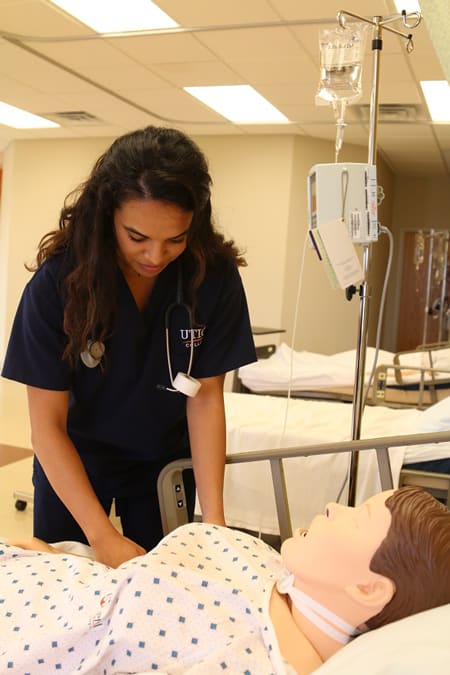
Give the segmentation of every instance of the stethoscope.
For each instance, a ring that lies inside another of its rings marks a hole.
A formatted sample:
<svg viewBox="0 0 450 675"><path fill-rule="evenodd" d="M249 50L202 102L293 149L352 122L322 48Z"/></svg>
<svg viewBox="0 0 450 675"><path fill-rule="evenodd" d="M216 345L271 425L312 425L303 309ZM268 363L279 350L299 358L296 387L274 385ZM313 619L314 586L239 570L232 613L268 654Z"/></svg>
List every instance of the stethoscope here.
<svg viewBox="0 0 450 675"><path fill-rule="evenodd" d="M190 397L194 397L197 393L201 385L199 381L192 377L190 373L192 368L194 349L194 337L192 311L191 307L183 300L181 263L178 263L177 286L176 300L168 306L165 312L165 332L166 354L169 376L172 387L168 387L163 385L157 385L158 389L166 391L182 393ZM178 308L182 308L186 313L188 317L189 332L190 338L190 350L188 366L186 374L179 371L174 379L173 374L170 347L170 320L172 312Z"/></svg>
<svg viewBox="0 0 450 675"><path fill-rule="evenodd" d="M156 385L158 389L171 392L182 393L190 397L194 397L202 384L190 375L191 372L194 352L194 337L192 311L191 307L183 300L181 263L178 263L177 276L177 287L176 300L167 307L164 317L166 354L167 363L171 388L160 384ZM186 313L188 317L188 321L190 338L190 350L188 366L186 373L178 372L174 379L173 375L172 362L170 348L170 323L172 312L178 308L182 308ZM106 350L104 342L96 340L89 340L86 349L79 355L84 365L89 368L95 368L100 364Z"/></svg>

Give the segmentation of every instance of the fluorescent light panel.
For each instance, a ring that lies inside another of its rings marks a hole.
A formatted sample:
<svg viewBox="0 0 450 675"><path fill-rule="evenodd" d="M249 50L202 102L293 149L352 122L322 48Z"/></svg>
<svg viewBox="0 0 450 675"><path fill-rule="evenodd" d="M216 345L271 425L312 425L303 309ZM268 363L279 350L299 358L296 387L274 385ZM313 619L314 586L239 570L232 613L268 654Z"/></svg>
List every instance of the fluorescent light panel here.
<svg viewBox="0 0 450 675"><path fill-rule="evenodd" d="M50 1L98 33L109 33L173 27L179 25L150 0L52 0Z"/></svg>
<svg viewBox="0 0 450 675"><path fill-rule="evenodd" d="M289 123L288 118L278 110L254 89L248 85L229 85L225 86L206 86L184 87L185 91L201 101L227 119L235 123L247 124L264 123Z"/></svg>
<svg viewBox="0 0 450 675"><path fill-rule="evenodd" d="M435 122L450 122L450 84L445 80L437 81L422 81L420 82L422 89L428 108L431 118Z"/></svg>
<svg viewBox="0 0 450 675"><path fill-rule="evenodd" d="M44 128L52 128L59 127L60 125L47 119L2 102L0 102L0 124L11 127L23 129Z"/></svg>
<svg viewBox="0 0 450 675"><path fill-rule="evenodd" d="M421 12L421 9L418 0L393 0L398 13L401 13L404 9L407 13L416 12Z"/></svg>

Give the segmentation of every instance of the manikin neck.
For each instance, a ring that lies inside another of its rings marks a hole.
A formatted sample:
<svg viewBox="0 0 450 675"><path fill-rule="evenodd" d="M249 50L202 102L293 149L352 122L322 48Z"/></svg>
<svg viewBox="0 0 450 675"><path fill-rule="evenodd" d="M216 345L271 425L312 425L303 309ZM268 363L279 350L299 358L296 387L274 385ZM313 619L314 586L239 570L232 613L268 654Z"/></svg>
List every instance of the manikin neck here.
<svg viewBox="0 0 450 675"><path fill-rule="evenodd" d="M316 635L318 639L313 639L314 643L320 642L319 653L326 658L346 644L353 638L361 634L360 630L343 619L307 594L294 586L295 578L293 574L287 574L277 582L277 589L279 593L288 595L291 601L293 618L302 630ZM309 630L306 622L312 625Z"/></svg>

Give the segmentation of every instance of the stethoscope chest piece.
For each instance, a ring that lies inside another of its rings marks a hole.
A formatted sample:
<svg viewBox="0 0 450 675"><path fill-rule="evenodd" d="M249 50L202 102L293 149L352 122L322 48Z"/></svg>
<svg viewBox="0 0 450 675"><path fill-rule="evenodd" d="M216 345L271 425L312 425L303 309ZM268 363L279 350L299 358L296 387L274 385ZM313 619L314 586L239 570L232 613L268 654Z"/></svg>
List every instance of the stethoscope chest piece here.
<svg viewBox="0 0 450 675"><path fill-rule="evenodd" d="M195 397L199 390L201 385L199 381L188 374L182 372L178 372L173 382L174 389L190 397Z"/></svg>
<svg viewBox="0 0 450 675"><path fill-rule="evenodd" d="M97 341L89 340L87 344L87 348L79 355L84 365L89 368L94 368L99 365L100 362L105 353L105 346L103 342Z"/></svg>

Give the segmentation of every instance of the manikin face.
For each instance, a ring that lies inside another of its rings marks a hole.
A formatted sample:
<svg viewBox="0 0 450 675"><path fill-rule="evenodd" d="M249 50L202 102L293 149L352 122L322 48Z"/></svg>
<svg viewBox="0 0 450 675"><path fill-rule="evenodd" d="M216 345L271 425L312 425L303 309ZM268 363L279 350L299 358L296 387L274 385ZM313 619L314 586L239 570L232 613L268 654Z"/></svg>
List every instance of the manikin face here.
<svg viewBox="0 0 450 675"><path fill-rule="evenodd" d="M281 554L286 566L299 582L303 581L323 588L344 587L351 584L363 582L370 572L370 562L374 554L387 534L391 521L391 513L384 503L393 491L386 491L372 497L362 505L354 508L331 503L326 506L325 514L314 517L309 530L297 530L293 537L282 543Z"/></svg>
<svg viewBox="0 0 450 675"><path fill-rule="evenodd" d="M133 199L126 202L114 212L114 224L118 250L119 265L125 274L135 273L140 276L148 278L155 277L185 250L187 242L187 233L192 221L193 213L182 209L176 205L161 201L148 199Z"/></svg>

